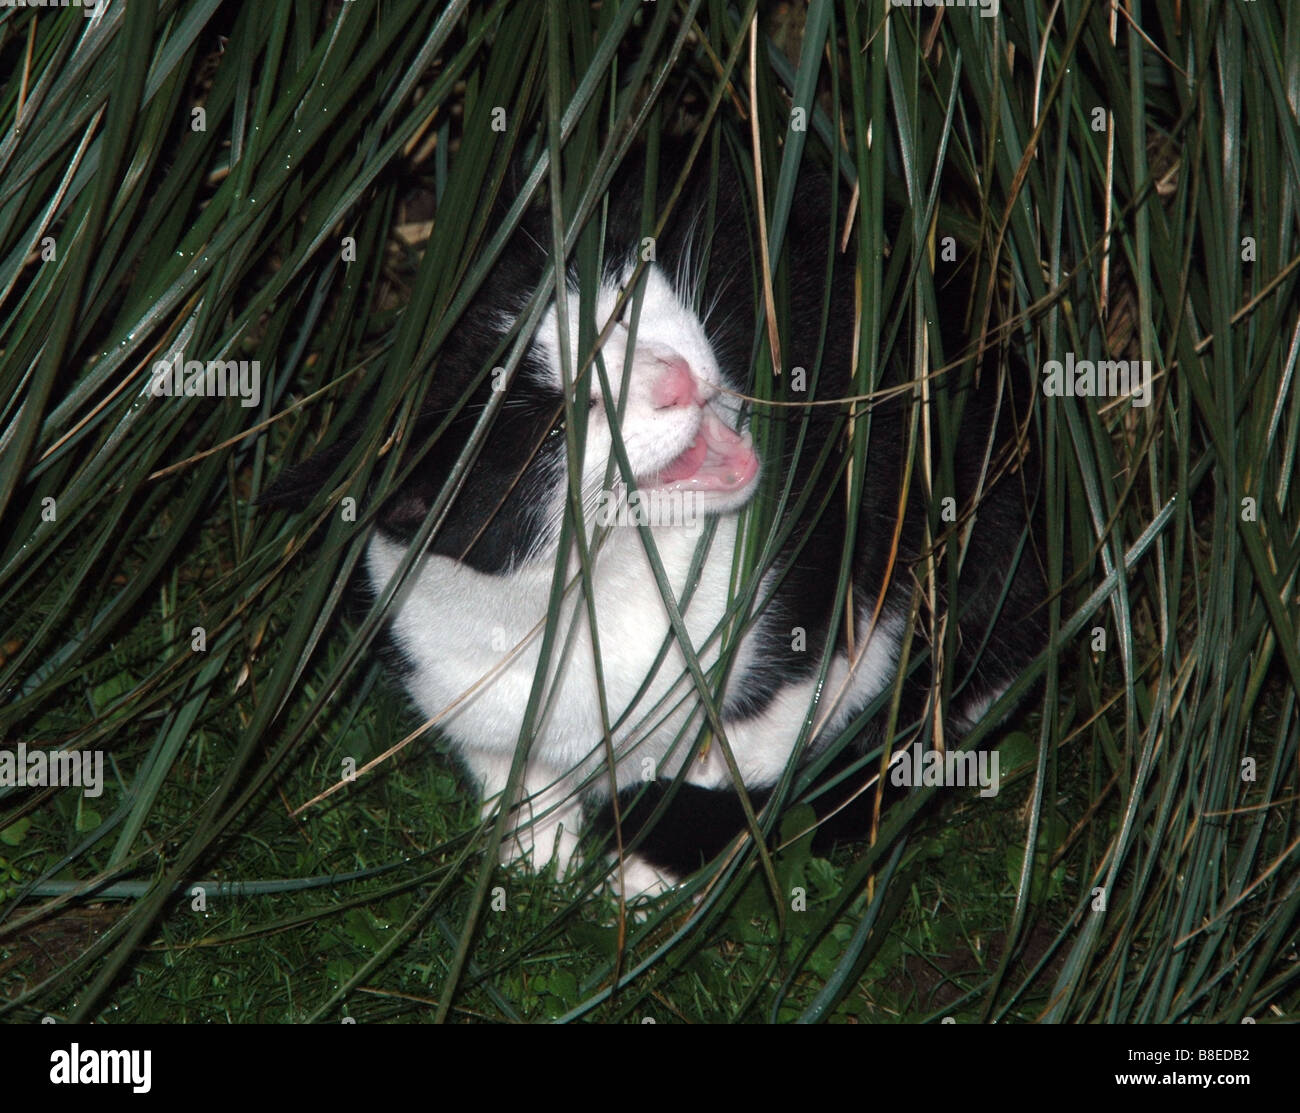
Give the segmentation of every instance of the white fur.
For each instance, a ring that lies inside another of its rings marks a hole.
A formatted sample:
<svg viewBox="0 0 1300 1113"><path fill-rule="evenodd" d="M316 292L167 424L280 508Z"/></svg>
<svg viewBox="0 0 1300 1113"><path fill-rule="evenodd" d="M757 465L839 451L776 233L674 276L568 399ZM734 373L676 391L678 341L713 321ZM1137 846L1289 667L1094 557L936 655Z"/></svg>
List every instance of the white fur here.
<svg viewBox="0 0 1300 1113"><path fill-rule="evenodd" d="M593 638L576 551L567 555L565 596L541 706L524 772L521 798L502 857L530 859L536 869L553 860L561 873L569 866L580 832L582 799L608 796L610 777L601 719L596 663L596 640L610 722L627 716L612 738L619 788L679 772L704 715L676 640L640 702L632 704L672 626L638 530L615 527L595 553L591 585L597 627ZM488 575L446 557L424 555L395 603L392 634L415 665L407 683L417 706L444 731L482 787L486 814L499 807L537 670L556 556L553 544L505 575ZM698 408L655 409L647 393L656 361L674 354L686 358L699 381L715 389L722 379L698 318L680 303L658 268L650 269L621 428L635 475L652 473L684 452L700 426ZM785 769L812 702L816 678L781 688L761 715L723 725L747 787L771 785ZM718 659L721 638L714 636L727 608L738 523L730 495L719 493L710 508L722 513L697 587L682 617L705 673ZM835 705L821 737L833 735L892 679L899 631L883 624L864 647L852 677L843 655L834 660L823 695L822 711ZM701 531L699 525L655 528L656 549L679 605ZM612 440L601 405L592 408L582 472L586 489L602 484ZM376 535L367 552L368 575L376 591L382 590L403 558L404 546ZM684 774L694 784L721 788L731 783L720 745L715 738ZM627 334L618 329L603 353L616 397L621 391ZM559 381L557 317L551 307L536 337ZM663 879L641 861L625 863L628 896L661 885ZM752 632L740 645L733 675L764 649ZM605 288L598 297L599 320L608 318L616 291ZM570 335L577 337L577 296L570 300ZM553 513L558 516L562 502L557 488ZM871 611L864 611L858 629L865 629Z"/></svg>

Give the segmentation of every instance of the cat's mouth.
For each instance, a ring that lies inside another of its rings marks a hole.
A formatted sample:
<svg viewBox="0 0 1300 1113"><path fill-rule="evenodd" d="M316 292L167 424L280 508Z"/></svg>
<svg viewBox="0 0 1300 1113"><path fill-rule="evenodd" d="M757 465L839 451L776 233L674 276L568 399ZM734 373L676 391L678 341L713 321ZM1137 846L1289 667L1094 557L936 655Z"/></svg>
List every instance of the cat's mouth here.
<svg viewBox="0 0 1300 1113"><path fill-rule="evenodd" d="M640 482L640 486L682 491L736 493L750 484L758 474L759 464L749 432L737 433L705 406L700 427L689 447L666 465Z"/></svg>

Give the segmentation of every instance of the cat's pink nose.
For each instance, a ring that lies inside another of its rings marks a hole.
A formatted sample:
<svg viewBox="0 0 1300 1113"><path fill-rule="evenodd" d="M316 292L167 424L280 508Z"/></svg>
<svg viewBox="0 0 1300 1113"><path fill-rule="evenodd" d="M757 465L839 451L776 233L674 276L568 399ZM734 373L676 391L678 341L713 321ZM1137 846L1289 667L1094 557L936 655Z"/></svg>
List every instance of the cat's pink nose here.
<svg viewBox="0 0 1300 1113"><path fill-rule="evenodd" d="M688 406L702 404L704 400L700 394L699 385L686 361L679 356L661 362L661 369L652 389L652 398L654 406L659 409Z"/></svg>

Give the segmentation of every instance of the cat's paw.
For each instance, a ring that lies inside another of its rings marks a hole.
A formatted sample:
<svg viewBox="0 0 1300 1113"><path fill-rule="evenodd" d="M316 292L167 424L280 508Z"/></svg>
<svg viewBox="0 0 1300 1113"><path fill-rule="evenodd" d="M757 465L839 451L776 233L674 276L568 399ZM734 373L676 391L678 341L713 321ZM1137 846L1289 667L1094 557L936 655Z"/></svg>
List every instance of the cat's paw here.
<svg viewBox="0 0 1300 1113"><path fill-rule="evenodd" d="M577 831L571 831L560 821L543 821L524 823L506 833L499 848L499 862L506 867L521 865L533 872L540 873L554 862L557 881L564 878L571 868L578 863L577 849L579 838Z"/></svg>
<svg viewBox="0 0 1300 1113"><path fill-rule="evenodd" d="M678 879L669 871L658 869L636 853L625 856L621 864L615 859L606 882L615 894L621 895L627 903L647 902L668 892L674 887Z"/></svg>

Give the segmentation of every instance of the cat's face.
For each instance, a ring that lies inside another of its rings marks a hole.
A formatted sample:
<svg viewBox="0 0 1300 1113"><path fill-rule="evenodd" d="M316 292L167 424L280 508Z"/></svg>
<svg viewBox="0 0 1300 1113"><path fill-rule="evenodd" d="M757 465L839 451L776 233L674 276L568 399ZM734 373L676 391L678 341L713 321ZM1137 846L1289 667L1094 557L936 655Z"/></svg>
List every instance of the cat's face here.
<svg viewBox="0 0 1300 1113"><path fill-rule="evenodd" d="M500 378L502 351L550 266L549 223L541 208L528 214L443 346L421 413L406 435L402 452L420 456L398 490L386 496L377 523L392 539L409 542L423 525L474 438L481 438L472 463L427 549L493 575L553 557L565 514L571 467L580 475L586 522L599 510L629 511L632 500L616 460L614 425L620 433L642 510L651 499L650 519L620 516L618 524L696 527L705 516L738 511L754 496L760 467L741 413L753 333L751 245L742 220L703 220L707 174L701 174L657 239L658 260L639 268L644 164L634 161L611 190L604 248L607 264L596 288L579 291L577 267L568 267L568 343L576 348L583 320L602 332L624 302L601 350L604 377L596 367L578 404L586 426L573 454L562 423L566 386L571 395L586 352L561 354L556 304L552 301L529 340L525 356L507 384ZM334 452L290 470L273 499L298 505L326 478L346 441ZM485 437L478 428L483 409L494 401L498 407ZM673 179L672 170L661 167L661 193Z"/></svg>
<svg viewBox="0 0 1300 1113"><path fill-rule="evenodd" d="M684 505L687 517L736 511L750 499L758 483L759 463L748 432L738 430L741 409L734 393L740 385L724 376L702 321L656 263L647 267L638 315L630 297L601 350L609 390L630 467L643 498L669 493L673 499L655 499L657 525L683 524L663 517ZM614 436L598 369L591 376L588 419L582 453L583 488L588 501L604 489L610 474L614 491L622 491L621 471L607 468L614 455ZM559 394L578 364L572 354L562 370L557 308L553 303L546 311L535 335L531 374L544 380L536 385ZM631 263L603 280L594 300L597 329L602 329L615 314L620 292L634 276ZM575 347L579 331L580 298L575 290L568 299L570 348Z"/></svg>

